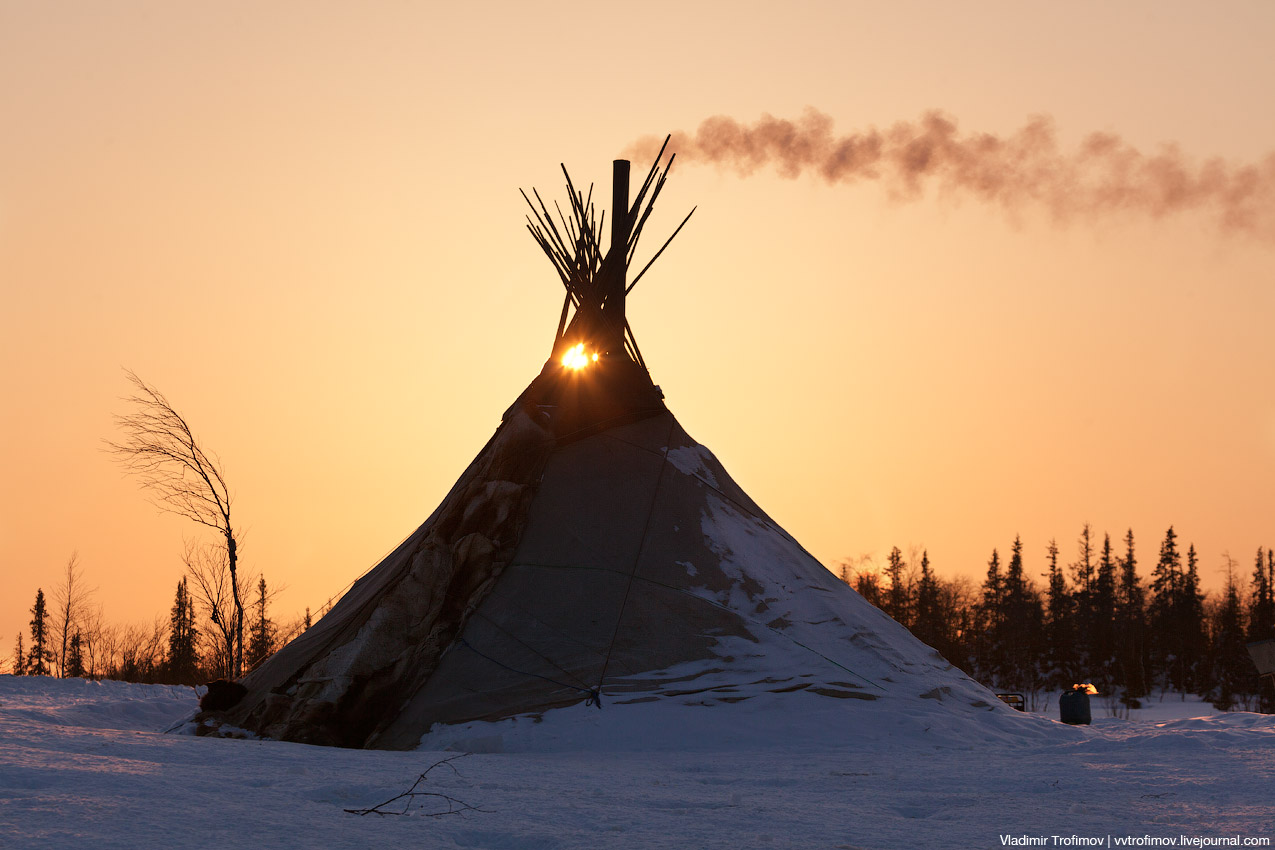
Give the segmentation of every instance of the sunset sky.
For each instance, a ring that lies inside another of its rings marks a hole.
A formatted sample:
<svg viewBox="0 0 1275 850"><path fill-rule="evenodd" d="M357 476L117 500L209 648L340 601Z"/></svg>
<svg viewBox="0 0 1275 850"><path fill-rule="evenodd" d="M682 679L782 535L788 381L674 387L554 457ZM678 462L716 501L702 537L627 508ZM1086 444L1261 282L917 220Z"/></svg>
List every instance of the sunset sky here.
<svg viewBox="0 0 1275 850"><path fill-rule="evenodd" d="M991 550L1022 536L1031 574L1043 573L1045 545L1055 536L1069 562L1084 521L1115 539L1133 527L1145 577L1168 525L1199 550L1206 587L1217 587L1227 549L1247 576L1257 546L1275 546L1275 189L1275 3L991 3L453 4L369 2L0 2L0 656L8 657L38 587L49 591L74 550L110 622L166 618L192 524L160 513L102 449L128 392L124 367L163 390L225 464L247 565L282 586L275 616L285 620L337 593L427 518L550 352L562 287L524 228L520 187L563 199L559 162L581 183L609 181L611 160L645 137L695 129L710 117L799 119L809 107L830 117L836 135L888 128L939 109L965 134L1013 135L1037 116L1050 117L1064 153L1102 132L1149 156L1175 148L1192 169L1211 159L1264 176L1250 227L1227 229L1211 201L1161 216L1121 202L1063 219L1030 199L1011 208L930 180L909 196L882 178L839 182L679 159L645 238L647 257L695 204L696 216L630 297L627 311L651 372L680 421L772 516L823 562L925 546L939 574L981 576Z"/></svg>

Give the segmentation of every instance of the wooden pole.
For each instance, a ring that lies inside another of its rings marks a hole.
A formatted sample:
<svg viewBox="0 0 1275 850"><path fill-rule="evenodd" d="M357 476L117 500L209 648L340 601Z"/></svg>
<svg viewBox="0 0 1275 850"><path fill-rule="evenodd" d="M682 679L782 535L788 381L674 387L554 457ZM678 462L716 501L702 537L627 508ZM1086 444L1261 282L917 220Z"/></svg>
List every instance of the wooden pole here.
<svg viewBox="0 0 1275 850"><path fill-rule="evenodd" d="M618 335L610 341L609 350L617 354L624 350L624 337L626 324L625 307L627 250L632 224L629 208L629 189L630 161L616 159L613 163L613 193L611 241L609 250L610 270L605 306L609 326Z"/></svg>

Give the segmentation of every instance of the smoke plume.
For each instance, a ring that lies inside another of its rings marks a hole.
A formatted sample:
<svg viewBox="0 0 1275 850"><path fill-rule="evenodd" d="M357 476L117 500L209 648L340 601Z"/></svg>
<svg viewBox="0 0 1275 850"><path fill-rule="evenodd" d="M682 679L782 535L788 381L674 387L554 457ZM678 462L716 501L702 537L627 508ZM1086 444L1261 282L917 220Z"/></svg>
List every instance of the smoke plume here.
<svg viewBox="0 0 1275 850"><path fill-rule="evenodd" d="M1254 164L1234 164L1215 158L1197 163L1171 144L1146 154L1110 133L1091 133L1075 149L1065 150L1059 144L1052 119L1037 115L1012 134L961 133L953 119L938 111L882 129L873 128L842 135L835 134L831 117L810 109L798 121L765 116L749 126L724 115L708 118L693 133L675 132L668 148L683 162L714 163L746 176L770 165L787 179L810 173L832 185L878 180L895 199L917 199L929 186L950 197L971 197L1015 212L1029 205L1043 207L1059 222L1126 212L1158 217L1193 211L1212 217L1220 230L1275 241L1275 152ZM654 158L662 139L645 138L627 152L640 160Z"/></svg>

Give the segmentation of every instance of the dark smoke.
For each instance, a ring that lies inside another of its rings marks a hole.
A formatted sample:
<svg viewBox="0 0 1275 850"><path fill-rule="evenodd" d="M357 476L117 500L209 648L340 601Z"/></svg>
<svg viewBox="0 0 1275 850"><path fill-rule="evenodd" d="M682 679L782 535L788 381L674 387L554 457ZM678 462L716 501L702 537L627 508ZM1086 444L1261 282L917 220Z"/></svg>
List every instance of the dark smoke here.
<svg viewBox="0 0 1275 850"><path fill-rule="evenodd" d="M682 161L716 163L745 176L770 165L787 179L810 173L831 184L879 181L898 199L916 199L929 185L955 197L968 196L1015 211L1027 205L1041 205L1060 221L1130 211L1156 217L1198 210L1213 216L1221 230L1275 241L1275 152L1256 164L1235 165L1216 158L1196 163L1171 144L1152 154L1143 153L1113 134L1093 133L1072 151L1060 148L1052 119L1038 115L1009 136L960 132L954 120L934 110L917 121L841 135L834 134L831 117L810 109L796 122L765 115L750 126L723 115L706 119L694 133L674 132L669 148ZM638 160L653 158L662 140L647 137L627 152Z"/></svg>

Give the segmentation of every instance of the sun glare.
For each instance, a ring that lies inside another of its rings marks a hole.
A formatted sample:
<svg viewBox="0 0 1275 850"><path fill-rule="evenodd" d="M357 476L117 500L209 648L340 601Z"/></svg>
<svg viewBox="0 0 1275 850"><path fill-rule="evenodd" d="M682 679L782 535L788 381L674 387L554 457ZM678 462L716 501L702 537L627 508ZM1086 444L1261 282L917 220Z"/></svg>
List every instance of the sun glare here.
<svg viewBox="0 0 1275 850"><path fill-rule="evenodd" d="M589 355L584 352L584 343L579 343L566 351L561 360L564 367L575 370L581 369L593 362L597 362L599 355L596 353Z"/></svg>

